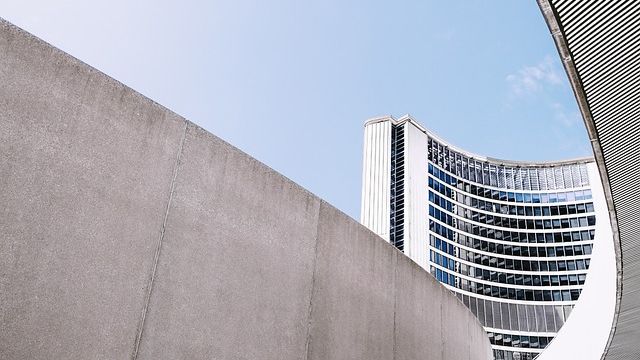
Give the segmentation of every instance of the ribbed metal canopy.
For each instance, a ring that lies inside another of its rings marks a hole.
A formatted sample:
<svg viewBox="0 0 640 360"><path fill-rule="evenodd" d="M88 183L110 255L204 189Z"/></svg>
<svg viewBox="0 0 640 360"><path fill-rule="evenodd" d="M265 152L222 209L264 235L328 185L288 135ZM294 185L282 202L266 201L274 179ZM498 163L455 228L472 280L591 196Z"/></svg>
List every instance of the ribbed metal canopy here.
<svg viewBox="0 0 640 360"><path fill-rule="evenodd" d="M603 359L619 360L640 359L640 167L637 163L640 159L640 1L631 0L625 1L537 0L554 39L573 88L591 139L607 197L616 245L618 272L616 317L613 322L608 345Z"/></svg>

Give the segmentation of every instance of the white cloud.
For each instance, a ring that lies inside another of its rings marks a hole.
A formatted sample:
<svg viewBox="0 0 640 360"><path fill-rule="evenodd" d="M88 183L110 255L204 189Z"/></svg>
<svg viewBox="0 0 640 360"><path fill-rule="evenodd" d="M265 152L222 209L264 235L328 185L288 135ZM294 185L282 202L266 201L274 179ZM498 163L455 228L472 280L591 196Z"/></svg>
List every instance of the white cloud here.
<svg viewBox="0 0 640 360"><path fill-rule="evenodd" d="M545 85L557 86L562 84L562 78L557 69L551 56L546 56L542 61L535 65L531 66L525 66L513 74L507 75L506 80L510 86L511 95L520 96L536 93L542 91Z"/></svg>
<svg viewBox="0 0 640 360"><path fill-rule="evenodd" d="M583 140L586 133L584 133L585 126L581 114L578 110L568 110L560 103L556 102L551 104L550 109L554 120L548 128L552 136L557 140L560 150L572 154L589 154L591 150L588 143Z"/></svg>
<svg viewBox="0 0 640 360"><path fill-rule="evenodd" d="M563 127L569 128L582 125L583 123L582 116L579 111L567 112L564 107L561 103L553 103L551 106L553 111L554 117Z"/></svg>

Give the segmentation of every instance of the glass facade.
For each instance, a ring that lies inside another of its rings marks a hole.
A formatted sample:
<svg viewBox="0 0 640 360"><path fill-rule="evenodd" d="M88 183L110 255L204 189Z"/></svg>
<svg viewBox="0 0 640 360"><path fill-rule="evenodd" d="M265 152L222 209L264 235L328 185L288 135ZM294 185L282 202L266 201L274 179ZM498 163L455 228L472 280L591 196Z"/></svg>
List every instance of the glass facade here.
<svg viewBox="0 0 640 360"><path fill-rule="evenodd" d="M435 278L451 290L478 318L487 331L496 359L534 359L552 340L569 316L585 284L594 244L596 218L586 165L580 162L518 166L502 164L499 160L479 159L454 149L426 133L428 145L422 171L427 172L428 199L423 203L428 219L427 244L423 251L428 252L428 269ZM404 195L405 157L404 124L395 124L392 141L391 188L391 242L401 250L405 244L397 234L403 235L405 208L398 195Z"/></svg>
<svg viewBox="0 0 640 360"><path fill-rule="evenodd" d="M404 159L405 154L404 149L404 125L392 126L391 135L391 171L390 194L390 242L400 250L404 250L404 166L405 168Z"/></svg>

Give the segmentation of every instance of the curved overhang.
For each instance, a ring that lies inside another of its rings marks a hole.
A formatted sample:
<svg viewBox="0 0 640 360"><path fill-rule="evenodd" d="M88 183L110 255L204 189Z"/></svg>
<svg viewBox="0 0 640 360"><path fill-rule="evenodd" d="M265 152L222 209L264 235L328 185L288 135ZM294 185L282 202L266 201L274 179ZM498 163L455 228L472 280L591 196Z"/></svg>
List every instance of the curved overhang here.
<svg viewBox="0 0 640 360"><path fill-rule="evenodd" d="M613 1L537 0L549 28L570 81L587 129L604 188L611 222L617 263L616 308L608 341L601 359L640 359L640 270L640 190L640 169L633 165L633 160L640 158L640 1Z"/></svg>

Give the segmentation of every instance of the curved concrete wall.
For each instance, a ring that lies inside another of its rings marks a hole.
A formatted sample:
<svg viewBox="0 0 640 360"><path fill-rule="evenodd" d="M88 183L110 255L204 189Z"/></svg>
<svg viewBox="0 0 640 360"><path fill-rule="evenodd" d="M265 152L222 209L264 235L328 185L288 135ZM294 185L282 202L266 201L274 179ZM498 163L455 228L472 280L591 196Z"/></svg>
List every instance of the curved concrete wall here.
<svg viewBox="0 0 640 360"><path fill-rule="evenodd" d="M490 345L481 326L463 304L414 263L370 231L289 180L207 132L95 70L0 19L0 279L0 359L479 359L490 359Z"/></svg>

